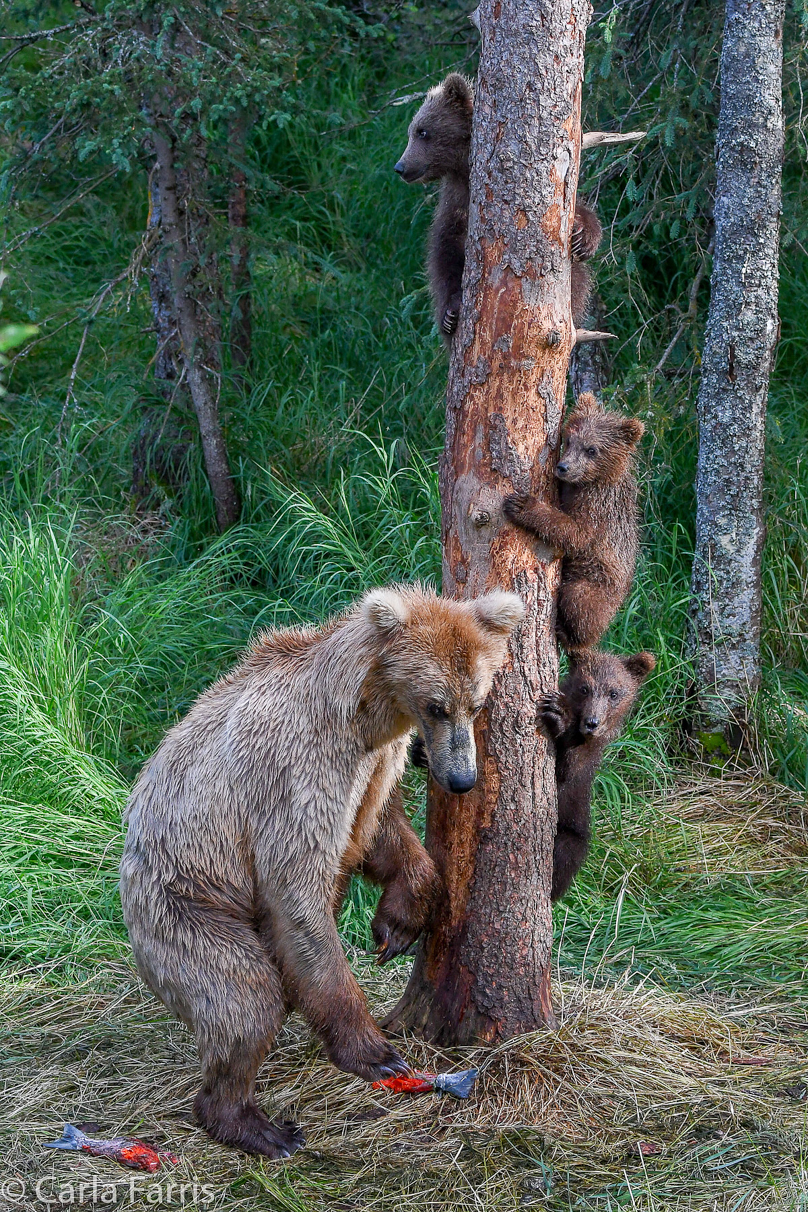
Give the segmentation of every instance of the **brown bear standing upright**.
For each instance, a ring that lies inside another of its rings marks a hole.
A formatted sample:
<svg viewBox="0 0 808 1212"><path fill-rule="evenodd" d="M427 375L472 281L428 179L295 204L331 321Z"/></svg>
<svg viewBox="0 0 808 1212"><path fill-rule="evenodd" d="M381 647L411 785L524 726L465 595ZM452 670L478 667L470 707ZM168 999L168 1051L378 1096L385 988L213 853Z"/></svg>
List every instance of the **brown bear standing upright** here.
<svg viewBox="0 0 808 1212"><path fill-rule="evenodd" d="M472 124L473 90L470 81L459 73L451 73L438 85L431 89L409 126L407 148L394 168L407 183L441 180L440 195L430 233L428 259L428 272L438 328L449 342L457 326L460 306L469 208L469 156ZM591 288L589 269L580 263L594 256L603 234L598 218L588 207L577 202L571 244L573 260L571 283L572 312L576 324L580 325L586 310Z"/></svg>
<svg viewBox="0 0 808 1212"><path fill-rule="evenodd" d="M603 410L591 393L582 393L564 429L562 456L555 469L561 483L559 508L525 494L510 494L502 506L508 519L564 555L557 605L557 636L566 649L591 647L600 640L628 594L633 578L639 546L639 529L637 511L637 485L632 469L634 451L645 430L642 421Z"/></svg>
<svg viewBox="0 0 808 1212"><path fill-rule="evenodd" d="M495 593L462 604L413 587L371 590L348 614L320 628L273 631L262 636L239 665L202 695L142 770L127 806L128 829L121 868L121 901L138 968L153 991L195 1033L204 1079L194 1104L198 1119L214 1138L252 1153L286 1157L304 1142L295 1125L272 1123L255 1101L255 1077L289 1008L297 1008L308 1019L335 1065L371 1081L405 1069L404 1062L373 1021L340 944L333 915L349 870L359 865L386 886L373 927L384 959L407 946L425 922L436 885L435 868L406 820L394 791L405 763L409 733L418 727L434 778L449 791L462 795L477 781L473 722L507 653L508 636L525 611L515 594Z"/></svg>
<svg viewBox="0 0 808 1212"><path fill-rule="evenodd" d="M584 862L589 847L592 785L606 746L618 736L636 700L642 683L655 666L655 657L647 651L623 658L591 649L575 655L571 662L571 670L558 692L542 695L537 716L544 731L555 743L558 804L558 824L554 850L551 898L555 901L564 895Z"/></svg>

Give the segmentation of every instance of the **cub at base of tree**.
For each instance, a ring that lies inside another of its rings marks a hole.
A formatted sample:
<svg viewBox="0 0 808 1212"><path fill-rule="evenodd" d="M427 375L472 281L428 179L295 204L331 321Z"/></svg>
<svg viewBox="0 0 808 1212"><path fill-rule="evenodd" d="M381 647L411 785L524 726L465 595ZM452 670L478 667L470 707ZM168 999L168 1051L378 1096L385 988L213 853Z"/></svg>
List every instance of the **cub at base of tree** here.
<svg viewBox="0 0 808 1212"><path fill-rule="evenodd" d="M451 73L438 85L431 89L409 126L407 148L394 168L406 183L441 181L439 198L429 237L428 272L438 328L448 343L456 329L459 315L469 208L469 160L473 106L473 90L470 80L457 73ZM577 201L571 243L572 260L571 289L572 312L576 325L581 325L591 291L589 268L580 263L594 256L603 235L596 213Z"/></svg>
<svg viewBox="0 0 808 1212"><path fill-rule="evenodd" d="M582 393L564 428L562 456L556 467L556 478L561 482L559 508L525 494L513 493L503 500L505 517L563 555L556 628L559 641L568 650L591 647L601 639L628 594L633 580L639 546L639 528L637 512L637 483L632 470L634 451L645 430L642 421L601 409L592 393Z"/></svg>
<svg viewBox="0 0 808 1212"><path fill-rule="evenodd" d="M588 649L572 658L570 673L556 692L541 696L538 709L538 721L545 734L555 742L558 822L554 851L551 899L555 901L566 893L586 858L591 834L591 790L605 747L619 735L639 693L642 683L655 666L655 657L649 651L623 657Z"/></svg>
<svg viewBox="0 0 808 1212"><path fill-rule="evenodd" d="M434 866L403 813L395 790L403 772L409 735L418 728L434 778L447 790L460 796L477 781L474 721L506 656L509 635L525 613L518 595L498 591L464 603L442 599L430 590L404 586L372 590L345 615L320 627L273 630L259 637L241 663L202 694L142 769L129 799L120 886L123 912L138 969L154 993L195 1034L204 1080L193 1105L197 1118L214 1140L272 1158L287 1157L304 1142L295 1124L272 1122L256 1102L255 1078L289 1009L301 1011L337 1067L371 1081L408 1069L375 1022L346 959L334 922L349 871L360 868L385 888L373 926L382 960L406 948L425 922L438 884Z"/></svg>

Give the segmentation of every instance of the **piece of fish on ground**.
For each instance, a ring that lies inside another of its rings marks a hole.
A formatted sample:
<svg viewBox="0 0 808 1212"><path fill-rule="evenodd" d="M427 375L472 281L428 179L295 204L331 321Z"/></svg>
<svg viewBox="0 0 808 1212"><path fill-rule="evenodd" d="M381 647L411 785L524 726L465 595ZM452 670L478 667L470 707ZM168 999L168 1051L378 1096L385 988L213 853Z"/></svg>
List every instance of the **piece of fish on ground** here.
<svg viewBox="0 0 808 1212"><path fill-rule="evenodd" d="M128 1137L105 1139L92 1138L73 1125L65 1123L62 1137L55 1141L44 1143L43 1148L80 1151L89 1155L115 1161L124 1166L153 1173L160 1169L164 1160L175 1165L179 1159L171 1153L159 1151L139 1140Z"/></svg>

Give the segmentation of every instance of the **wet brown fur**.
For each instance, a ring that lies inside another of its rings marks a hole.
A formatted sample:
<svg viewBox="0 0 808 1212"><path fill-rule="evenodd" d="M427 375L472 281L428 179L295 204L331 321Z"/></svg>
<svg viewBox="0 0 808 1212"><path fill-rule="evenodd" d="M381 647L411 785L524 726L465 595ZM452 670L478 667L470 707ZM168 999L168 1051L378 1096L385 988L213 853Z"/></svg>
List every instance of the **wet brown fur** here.
<svg viewBox="0 0 808 1212"><path fill-rule="evenodd" d="M473 90L470 80L457 73L451 73L438 85L431 89L409 126L407 148L395 168L407 183L441 180L440 194L429 237L428 272L437 325L447 341L451 340L458 323L469 209L469 159L473 106ZM578 201L571 241L572 258L571 299L575 324L581 325L591 293L591 281L588 268L581 263L594 256L603 235L596 213Z"/></svg>
<svg viewBox="0 0 808 1212"><path fill-rule="evenodd" d="M508 519L563 554L561 582L557 604L557 635L566 649L589 648L601 639L628 594L633 578L639 545L639 528L637 512L637 484L632 470L634 451L645 429L641 421L603 410L591 394L583 393L565 427L562 456L555 471L560 483L560 503L558 508L525 494L512 494L504 499L503 508Z"/></svg>
<svg viewBox="0 0 808 1212"><path fill-rule="evenodd" d="M384 960L409 947L429 917L439 885L434 866L408 822L396 790L414 727L424 738L433 775L450 788L458 781L466 791L477 777L472 722L507 651L507 638L524 611L513 594L493 594L469 603L450 602L417 587L371 591L349 614L320 628L273 631L261 637L237 667L203 694L143 768L127 805L128 829L121 869L121 901L138 968L155 994L195 1033L204 1081L194 1103L197 1118L215 1139L253 1153L286 1157L304 1142L296 1125L271 1122L255 1101L255 1077L289 1008L301 1010L337 1066L371 1081L401 1070L404 1063L372 1019L340 945L334 919L351 869L358 868L385 887L372 928Z"/></svg>
<svg viewBox="0 0 808 1212"><path fill-rule="evenodd" d="M543 732L555 742L558 822L554 853L551 897L554 901L565 895L586 858L591 835L591 794L593 782L607 745L619 735L637 699L642 683L655 666L655 657L648 652L622 657L593 650L583 650L571 662L570 673L556 692L542 696L538 710L538 720Z"/></svg>

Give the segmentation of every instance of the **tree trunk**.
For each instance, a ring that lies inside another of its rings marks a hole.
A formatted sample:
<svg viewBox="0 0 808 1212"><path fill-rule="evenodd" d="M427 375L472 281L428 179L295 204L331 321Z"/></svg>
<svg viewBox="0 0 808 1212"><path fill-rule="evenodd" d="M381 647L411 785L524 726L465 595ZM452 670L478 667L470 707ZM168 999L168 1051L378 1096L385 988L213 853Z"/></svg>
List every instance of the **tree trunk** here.
<svg viewBox="0 0 808 1212"><path fill-rule="evenodd" d="M231 300L230 323L230 355L232 369L240 374L249 363L251 352L252 322L251 301L251 279L249 263L247 177L243 167L246 137L247 114L243 109L231 124L231 157L235 162L228 201L228 219L230 231Z"/></svg>
<svg viewBox="0 0 808 1212"><path fill-rule="evenodd" d="M180 336L183 363L200 432L206 471L214 498L218 527L223 531L237 522L240 514L239 497L230 469L218 405L219 362L217 344L212 329L212 311L214 300L210 290L206 290L207 306L201 305L192 280L193 271L202 269L198 248L185 237L192 224L188 220L187 205L183 216L178 195L175 150L171 137L158 130L154 136L158 186L162 211L161 225L165 260L170 276L174 311Z"/></svg>
<svg viewBox="0 0 808 1212"><path fill-rule="evenodd" d="M584 393L591 393L600 401L609 380L609 360L606 341L586 341L575 345L571 353L569 378L573 399ZM587 318L589 328L602 331L605 326L605 309L602 298L597 294L593 294Z"/></svg>
<svg viewBox="0 0 808 1212"><path fill-rule="evenodd" d="M709 749L724 741L737 745L745 730L749 701L760 681L761 558L765 532L762 510L765 417L769 376L778 337L778 246L783 146L782 87L782 43L784 0L728 0L720 71L721 97L716 153L715 248L699 401L696 543L692 582L696 659L697 729Z"/></svg>
<svg viewBox="0 0 808 1212"><path fill-rule="evenodd" d="M444 593L468 599L496 586L517 590L527 605L527 618L512 641L510 665L499 675L477 731L480 782L462 801L430 784L427 843L446 881L447 892L392 1022L450 1044L507 1038L554 1022L550 991L552 928L549 896L556 812L553 752L536 728L537 697L557 686L558 664L553 624L559 565L550 551L531 542L502 519L501 500L511 490L528 490L545 499L554 499L554 471L574 329L570 303L570 243L580 151L580 102L585 32L591 9L588 0L482 0L479 10L481 53L473 121L470 213L460 323L453 344L448 384L446 442L441 471Z"/></svg>
<svg viewBox="0 0 808 1212"><path fill-rule="evenodd" d="M187 394L182 383L182 353L174 310L171 277L158 241L152 253L149 268L149 286L156 347L153 365L155 384L165 405L147 407L134 441L132 456L133 467L132 490L139 509L153 505L156 486L161 483L178 488L182 480L187 449L186 436L172 414L173 410L190 412ZM160 232L162 225L162 209L156 171L149 176L149 195L148 230Z"/></svg>

